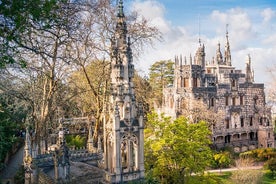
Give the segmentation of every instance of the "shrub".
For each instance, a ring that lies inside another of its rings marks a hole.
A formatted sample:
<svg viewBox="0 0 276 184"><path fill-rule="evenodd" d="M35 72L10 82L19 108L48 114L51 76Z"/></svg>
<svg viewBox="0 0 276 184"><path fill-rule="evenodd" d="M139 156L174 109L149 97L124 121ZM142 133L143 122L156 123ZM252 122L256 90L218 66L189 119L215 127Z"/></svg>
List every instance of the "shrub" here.
<svg viewBox="0 0 276 184"><path fill-rule="evenodd" d="M66 141L69 147L74 147L78 148L85 147L86 143L86 138L79 135L73 136L74 135L70 135L66 136Z"/></svg>
<svg viewBox="0 0 276 184"><path fill-rule="evenodd" d="M275 172L276 170L276 158L272 158L268 160L265 164L265 165L271 172Z"/></svg>
<svg viewBox="0 0 276 184"><path fill-rule="evenodd" d="M263 174L264 173L260 170L238 170L233 172L231 177L230 177L232 182L234 183L249 184L257 184L261 183L262 178Z"/></svg>

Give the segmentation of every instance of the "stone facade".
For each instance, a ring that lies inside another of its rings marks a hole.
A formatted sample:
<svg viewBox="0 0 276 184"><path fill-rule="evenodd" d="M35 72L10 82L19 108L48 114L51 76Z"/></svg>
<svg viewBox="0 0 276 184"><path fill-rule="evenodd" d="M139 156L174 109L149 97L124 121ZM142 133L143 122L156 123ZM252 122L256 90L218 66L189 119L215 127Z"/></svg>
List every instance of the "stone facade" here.
<svg viewBox="0 0 276 184"><path fill-rule="evenodd" d="M233 147L236 152L240 152L262 147L274 147L274 138L273 127L270 110L266 105L264 89L264 84L254 83L254 73L251 66L251 59L249 55L245 64L245 72L236 69L232 65L230 47L227 31L224 55L223 57L219 43L216 51L216 55L211 62L206 62L205 57L205 49L204 44L199 43L199 47L195 55L194 59L190 56L187 62L186 57L175 57L175 77L173 86L168 87L164 89L164 98L162 108L162 112L175 118L181 115L183 106L192 106L194 102L202 101L207 107L207 108L222 116L219 121L215 122L212 127L212 136L214 145L218 150L227 146Z"/></svg>
<svg viewBox="0 0 276 184"><path fill-rule="evenodd" d="M137 106L135 98L134 88L133 84L134 70L130 39L127 36L127 28L123 8L123 2L120 0L119 3L117 18L116 31L113 37L111 45L111 92L107 115L104 122L104 149L103 153L104 161L103 165L106 172L105 179L108 183L124 183L129 181L140 180L144 178L144 128L142 107Z"/></svg>

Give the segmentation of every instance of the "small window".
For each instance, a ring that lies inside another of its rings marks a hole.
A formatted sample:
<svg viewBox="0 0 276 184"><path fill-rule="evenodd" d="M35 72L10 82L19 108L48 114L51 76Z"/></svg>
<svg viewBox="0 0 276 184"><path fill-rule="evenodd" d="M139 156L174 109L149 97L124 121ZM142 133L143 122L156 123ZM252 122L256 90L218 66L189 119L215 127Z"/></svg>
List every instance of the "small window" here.
<svg viewBox="0 0 276 184"><path fill-rule="evenodd" d="M259 124L262 125L263 124L263 120L262 116L259 120Z"/></svg>
<svg viewBox="0 0 276 184"><path fill-rule="evenodd" d="M228 106L229 104L229 99L227 95L225 98L225 105Z"/></svg>
<svg viewBox="0 0 276 184"><path fill-rule="evenodd" d="M193 87L198 87L198 82L197 78L193 78Z"/></svg>
<svg viewBox="0 0 276 184"><path fill-rule="evenodd" d="M240 96L240 105L243 105L243 96Z"/></svg>
<svg viewBox="0 0 276 184"><path fill-rule="evenodd" d="M228 119L224 122L226 122L226 129L229 129L229 125L230 125L229 119Z"/></svg>
<svg viewBox="0 0 276 184"><path fill-rule="evenodd" d="M210 101L210 107L214 107L215 106L215 102L214 98L211 98Z"/></svg>
<svg viewBox="0 0 276 184"><path fill-rule="evenodd" d="M253 126L253 117L251 115L250 120L250 124L248 125Z"/></svg>
<svg viewBox="0 0 276 184"><path fill-rule="evenodd" d="M244 118L242 117L241 116L240 121L241 127L244 127Z"/></svg>
<svg viewBox="0 0 276 184"><path fill-rule="evenodd" d="M235 106L236 104L236 100L234 96L232 99L232 105Z"/></svg>
<svg viewBox="0 0 276 184"><path fill-rule="evenodd" d="M232 88L233 87L236 87L236 81L233 79L231 83Z"/></svg>

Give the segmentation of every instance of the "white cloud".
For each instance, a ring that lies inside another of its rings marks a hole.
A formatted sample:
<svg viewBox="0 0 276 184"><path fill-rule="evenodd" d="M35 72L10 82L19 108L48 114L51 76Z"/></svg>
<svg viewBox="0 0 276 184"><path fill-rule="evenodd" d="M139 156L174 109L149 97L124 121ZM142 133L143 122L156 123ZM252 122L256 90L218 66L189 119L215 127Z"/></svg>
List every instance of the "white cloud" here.
<svg viewBox="0 0 276 184"><path fill-rule="evenodd" d="M224 35L226 31L226 26L228 23L229 35L230 35L232 48L239 50L245 47L244 44L248 40L254 37L254 33L252 28L252 24L250 19L247 13L242 9L238 8L234 8L224 12L221 12L217 10L213 11L210 17L211 17L211 24L212 24L216 27L216 31L217 35Z"/></svg>
<svg viewBox="0 0 276 184"><path fill-rule="evenodd" d="M148 20L149 20L151 24L155 26L163 33L165 33L169 31L170 27L169 22L164 19L165 8L161 3L152 0L142 1L137 0L132 3L131 9L136 11Z"/></svg>
<svg viewBox="0 0 276 184"><path fill-rule="evenodd" d="M275 15L275 10L274 12L271 8L268 8L264 9L261 13L262 18L263 16L263 21L264 23L268 23Z"/></svg>

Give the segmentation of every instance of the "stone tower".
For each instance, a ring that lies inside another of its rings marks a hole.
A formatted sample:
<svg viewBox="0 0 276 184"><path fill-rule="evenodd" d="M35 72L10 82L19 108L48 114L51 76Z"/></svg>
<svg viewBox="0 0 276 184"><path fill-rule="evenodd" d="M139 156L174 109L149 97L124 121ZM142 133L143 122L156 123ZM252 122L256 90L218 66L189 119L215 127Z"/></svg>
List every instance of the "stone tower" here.
<svg viewBox="0 0 276 184"><path fill-rule="evenodd" d="M26 136L24 150L24 154L23 163L25 171L25 184L33 184L37 183L38 179L38 177L37 168L34 162L33 156L34 156L32 152L33 151L32 149L31 136L29 132L29 127L27 127L26 130Z"/></svg>
<svg viewBox="0 0 276 184"><path fill-rule="evenodd" d="M64 129L62 123L60 123L58 137L58 141L57 143L58 149L55 150L53 155L54 159L54 163L55 175L56 182L68 182L69 180L70 171L69 152L68 148L66 145L65 137L64 133Z"/></svg>
<svg viewBox="0 0 276 184"><path fill-rule="evenodd" d="M111 93L109 101L108 112L106 115L104 122L104 157L105 180L110 183L120 183L137 180L140 180L144 178L144 134L143 132L144 128L142 108L136 104L133 82L134 73L134 69L130 38L127 35L127 27L123 10L123 1L119 1L115 34L113 36L111 43Z"/></svg>

